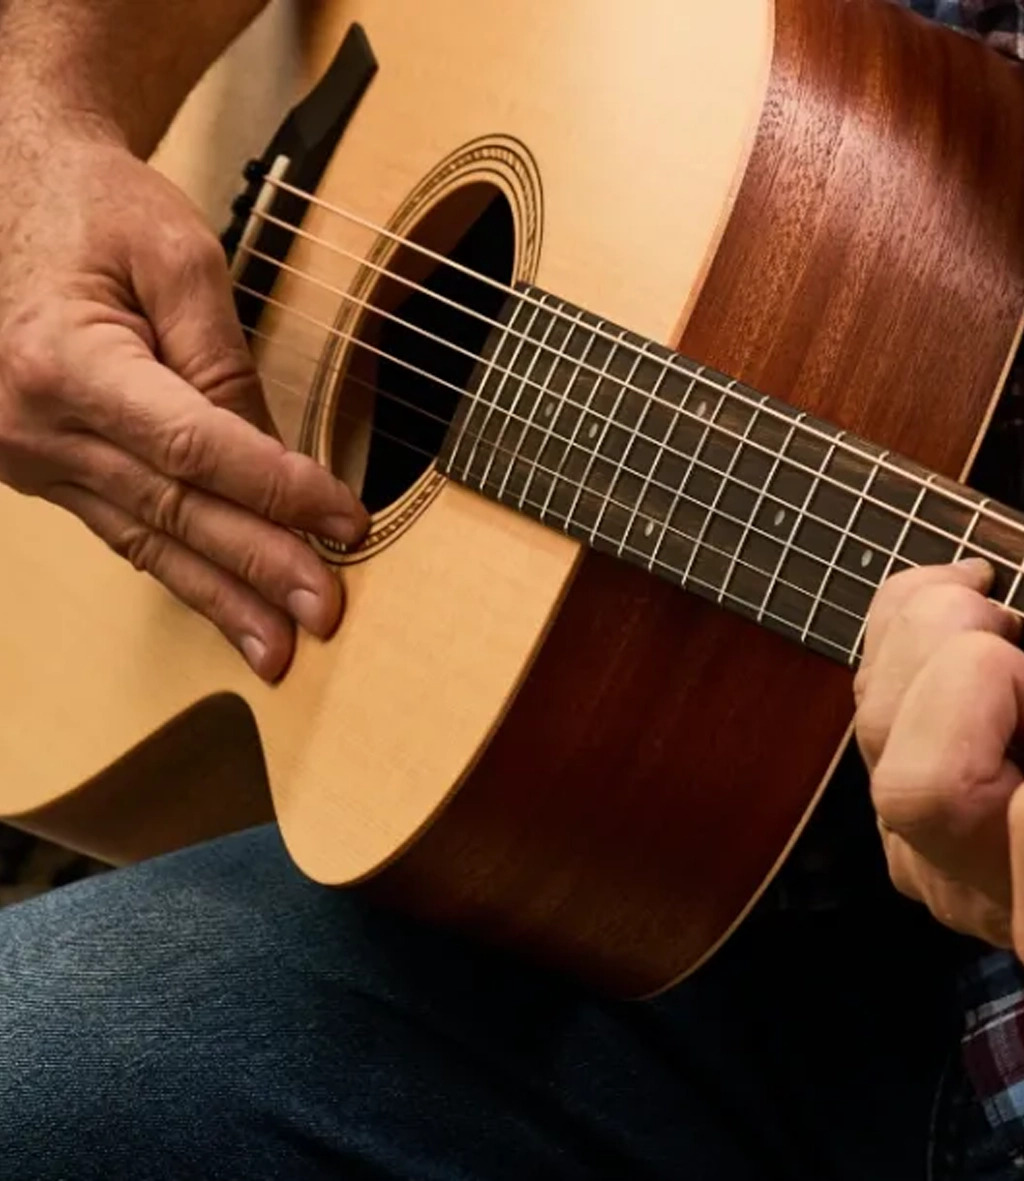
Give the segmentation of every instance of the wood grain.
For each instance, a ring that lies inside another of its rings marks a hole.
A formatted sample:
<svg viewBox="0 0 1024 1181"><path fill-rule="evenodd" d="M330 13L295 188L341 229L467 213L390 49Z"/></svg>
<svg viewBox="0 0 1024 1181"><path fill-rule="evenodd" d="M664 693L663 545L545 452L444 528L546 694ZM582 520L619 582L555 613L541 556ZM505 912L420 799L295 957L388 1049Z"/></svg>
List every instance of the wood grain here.
<svg viewBox="0 0 1024 1181"><path fill-rule="evenodd" d="M587 556L538 660L499 732L464 787L430 832L373 885L378 896L522 952L619 995L649 994L694 968L730 931L770 876L811 806L847 733L852 713L851 674L768 633L599 556ZM682 352L951 476L962 474L985 425L1017 334L1024 297L1024 177L1017 165L1024 142L1024 86L1018 71L970 42L875 0L831 4L778 0L773 74L755 149L719 250L678 343Z"/></svg>

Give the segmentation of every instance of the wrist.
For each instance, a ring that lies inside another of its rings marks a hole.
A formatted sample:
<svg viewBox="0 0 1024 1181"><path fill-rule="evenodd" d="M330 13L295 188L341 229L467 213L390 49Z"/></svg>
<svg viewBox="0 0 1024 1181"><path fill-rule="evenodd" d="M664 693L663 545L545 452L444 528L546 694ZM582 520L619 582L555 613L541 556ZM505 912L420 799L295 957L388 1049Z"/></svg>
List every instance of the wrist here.
<svg viewBox="0 0 1024 1181"><path fill-rule="evenodd" d="M0 0L0 101L5 119L21 111L26 98L49 118L71 120L119 137L136 156L145 159L155 150L185 98L213 62L265 5L268 0L164 0L142 5L136 0Z"/></svg>
<svg viewBox="0 0 1024 1181"><path fill-rule="evenodd" d="M58 84L30 69L25 61L11 61L0 51L0 109L6 113L0 123L0 143L17 144L17 149L27 162L38 153L44 155L55 142L68 137L130 147L130 133L115 116L109 105L66 77Z"/></svg>

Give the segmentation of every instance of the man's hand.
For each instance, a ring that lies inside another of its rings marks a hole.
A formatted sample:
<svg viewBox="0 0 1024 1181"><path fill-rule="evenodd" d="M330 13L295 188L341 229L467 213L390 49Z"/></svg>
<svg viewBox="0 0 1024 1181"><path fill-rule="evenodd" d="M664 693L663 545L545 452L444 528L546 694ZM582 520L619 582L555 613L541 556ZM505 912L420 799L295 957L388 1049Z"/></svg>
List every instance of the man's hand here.
<svg viewBox="0 0 1024 1181"><path fill-rule="evenodd" d="M1019 789L1024 778L1014 756L1024 717L1024 655L1016 645L1020 629L1017 617L983 596L993 580L991 567L976 558L954 566L915 569L895 576L880 589L870 611L863 663L855 681L857 741L871 774L872 793L892 880L901 892L926 904L934 916L949 927L1024 954L1024 794Z"/></svg>
<svg viewBox="0 0 1024 1181"><path fill-rule="evenodd" d="M288 452L275 437L233 305L227 266L217 240L182 193L131 154L114 129L68 118L25 123L9 113L0 134L0 243L0 480L71 510L118 552L216 624L264 679L275 680L291 660L294 620L321 638L336 627L342 608L339 582L292 529L303 529L344 542L356 541L366 527L366 514L347 488L311 459Z"/></svg>

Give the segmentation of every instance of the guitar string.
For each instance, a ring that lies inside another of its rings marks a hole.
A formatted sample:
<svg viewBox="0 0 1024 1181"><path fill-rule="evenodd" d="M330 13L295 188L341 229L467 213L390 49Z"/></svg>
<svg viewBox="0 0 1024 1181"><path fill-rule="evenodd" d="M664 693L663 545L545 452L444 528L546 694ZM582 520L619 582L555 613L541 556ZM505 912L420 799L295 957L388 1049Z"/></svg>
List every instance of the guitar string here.
<svg viewBox="0 0 1024 1181"><path fill-rule="evenodd" d="M722 510L716 510L716 515L777 544L783 548L782 561L789 552L818 563L827 569L834 569L874 591L878 588L879 583L847 568L833 566L837 552L831 561L801 547L790 540L785 540L763 530L749 521L734 516ZM499 452L510 457L513 463L524 463L553 476L571 490L581 492L590 491L592 495L628 512L643 516L647 520L672 530L668 522L652 516L605 497L601 493L588 489L585 484L570 479L562 473L561 466L556 470L546 468L538 462L525 456L517 448L503 447L475 432L471 437L478 442L483 441L492 452ZM362 348L382 358L393 362L442 387L458 393L462 392L459 387L401 358L393 356L385 351L358 338L347 334L337 334L358 348ZM622 471L681 500L707 514L711 507L688 493L683 489L677 489L651 476L646 477L632 469L624 466ZM849 526L843 531L825 519L805 510L794 510L789 502L766 492L763 499L770 499L788 511L792 516L816 522L836 531L839 536L847 535L866 546L868 542L852 533ZM695 458L691 463L722 477L726 484L742 488L756 495L761 495L761 490L735 476L724 476L714 467ZM277 347L282 347L302 357L309 363L317 365L317 361L288 344L261 332L255 334ZM314 325L326 329L325 325L297 310L271 300L284 311L308 320ZM549 430L547 439L565 443L568 450L579 444ZM412 404L403 399L378 391L378 395L412 409L416 409ZM344 372L341 366L329 366L326 373L332 377L338 377ZM889 554L885 547L871 543L872 548L883 554ZM358 379L357 384L365 388L376 389L372 384ZM431 419L449 425L446 419L429 413ZM530 420L515 415L517 422L530 426ZM292 388L291 392L301 399L308 400L307 396ZM478 479L472 472L467 472L467 478ZM910 559L903 557L899 559L914 564ZM569 451L560 463L564 465Z"/></svg>
<svg viewBox="0 0 1024 1181"><path fill-rule="evenodd" d="M706 549L730 560L734 559L741 565L767 578L775 584L787 587L813 601L816 593L780 577L775 578L773 573L738 556L739 550L734 553L701 541L693 535L638 508L635 510L613 498L607 498L607 504L635 516L636 521L645 522L687 541L697 543L698 549ZM793 553L825 566L826 576L831 566L827 561L798 546L790 546L779 538L750 523L749 532L779 545L785 553ZM437 459L434 454L411 442L374 426L373 432L430 460ZM261 377L300 399L304 396L295 386L272 374L261 373ZM558 474L552 469L536 463L536 469L559 480L570 490L585 489L584 485ZM824 604L860 622L864 620L864 613L855 611L826 598ZM836 571L874 591L877 587L873 581L839 566ZM349 376L349 381L380 396L380 392L373 383ZM717 515L741 528L747 528L748 522L723 511ZM366 421L355 415L339 412L337 417L357 425ZM708 506L683 492L682 498L699 509L706 510ZM502 452L518 460L523 458L510 448L499 448ZM610 544L619 545L611 537L598 531L596 535ZM411 408L413 404L399 398L391 398L399 404ZM634 547L626 547L639 556L651 557ZM481 483L484 488L493 479L489 476ZM446 419L431 415L440 423L448 424ZM528 501L536 509L543 507L535 501ZM604 497L596 492L592 494L605 501ZM668 569L674 569L667 563L660 563ZM567 526L573 523L570 517L566 519ZM313 359L300 354L314 364ZM523 503L530 499L523 495Z"/></svg>
<svg viewBox="0 0 1024 1181"><path fill-rule="evenodd" d="M721 510L718 515L745 530L772 542L780 547L780 553L771 572L739 557L741 546L735 551L725 551L635 507L631 508L610 496L604 497L594 491L593 495L631 515L631 524L641 520L662 529L662 539L667 532L686 541L695 543L695 555L702 547L767 578L768 584L760 605L751 604L748 600L739 600L759 612L759 618L772 617L787 623L791 630L797 630L797 624L775 615L766 607L775 588L781 585L812 601L807 623L811 624L818 609L823 605L863 623L865 619L865 612L852 611L826 595L829 573L840 574L875 591L879 587L877 583L845 567L837 566L838 546L832 558L827 560L793 543L792 539L783 540L748 521L743 520ZM817 591L813 592L780 576L786 557L791 554L803 556L824 568L824 574ZM657 563L679 576L678 569L666 563L658 563L651 560L651 556L627 543L625 536L620 544L607 535L600 533L599 526L604 517L602 512L592 536L617 547L621 553L627 551L644 559L652 570ZM560 473L528 459L512 448L497 448L516 462L532 463L535 469L552 476L570 489L586 491L586 487ZM403 399L384 393L371 383L349 375L346 380L410 409L420 409ZM282 342L258 330L251 330L259 337L300 357L311 365L317 366L319 362L286 342ZM408 447L431 460L437 459L435 455L409 442L375 427L377 433L400 445ZM699 583L716 593L720 600L736 596L728 590L730 576L728 572L721 587L698 578ZM301 391L278 378L264 374L265 378L302 401L309 400ZM844 646L807 627L807 633L852 656L856 646ZM672 494L706 513L709 506L680 490ZM458 388L423 370L416 371L434 383L448 386L458 392ZM354 338L353 343L386 357L384 352ZM526 493L532 484L532 476L528 479L520 500L521 507L527 500ZM357 424L362 421L354 416L341 413L337 416ZM1007 604L1007 608L1014 614L1024 618L1024 613ZM431 419L448 426L446 419L430 414ZM912 559L901 557L908 566L916 566ZM570 516L562 529L568 533L568 526L573 523ZM480 483L484 489L490 481L489 476ZM400 364L408 365L402 358L392 358ZM536 501L530 501L531 507L540 508ZM660 485L667 492L673 491L669 486ZM339 370L330 369L331 374L337 375ZM850 536L849 527L844 534Z"/></svg>
<svg viewBox="0 0 1024 1181"><path fill-rule="evenodd" d="M430 411L386 390L380 388L372 382L357 378L349 373L344 380L374 393L379 400L399 405L423 418L444 427L446 431L450 426L450 419ZM320 359L299 349L288 341L283 341L264 331L248 328L245 332L276 348L283 349L316 368L322 367ZM396 437L392 440L420 451L432 460L436 460L436 453L427 451L406 440ZM334 379L345 373L344 367L328 365L323 371L325 376ZM289 391L300 401L308 401L308 395L293 387ZM438 381L442 379L432 378L429 380ZM343 418L351 417L340 413ZM394 358L400 364L402 359Z"/></svg>
<svg viewBox="0 0 1024 1181"><path fill-rule="evenodd" d="M732 561L766 578L771 583L765 601L769 598L774 587L783 586L812 601L816 598L814 593L784 579L775 577L766 570L707 542L700 542L697 547ZM717 597L731 598L758 612L760 617L771 618L797 632L804 633L802 626L738 596L729 589L729 579L721 586L691 576L686 583L694 582L714 592ZM806 634L842 652L847 658L852 655L852 648L811 629ZM622 544L597 530L596 536L608 544L646 560L649 555L627 544ZM851 610L827 599L822 599L821 604L860 623L865 619L864 613ZM638 518L663 525L666 530L687 541L696 542L694 535L639 513ZM374 432L396 443L410 448L431 459L436 458L425 450L374 427ZM274 375L261 374L261 378L301 398L301 391ZM351 415L338 415L346 420L357 424L363 421ZM365 388L375 389L371 383L353 379ZM615 506L631 512L625 505L612 501ZM663 562L664 567L677 574L676 569ZM542 507L535 501L528 501L535 508ZM770 534L761 534L774 540Z"/></svg>
<svg viewBox="0 0 1024 1181"><path fill-rule="evenodd" d="M283 180L267 176L267 184L324 210L334 216L352 223L530 305L542 309L571 324L575 322L571 315L511 286L448 258L411 239L397 234L361 216L304 191ZM806 422L806 413L797 415L797 430L890 472L947 501L959 505L1008 527L1024 537L1024 524L1004 515L984 502L979 503L958 492L936 488L932 481L938 474L925 477L907 471L890 461L891 451L883 450L880 456L874 456L854 445L843 430L834 436L829 431ZM768 405L736 388L739 383L732 381L723 384L703 375L706 367L698 366L698 373L688 370L682 355L661 364L679 371L687 378L751 408L754 412L769 415L791 426L794 420L786 411ZM636 355L645 355L644 346L638 346L588 324L587 330ZM331 249L333 244L321 238L319 244ZM280 223L291 232L299 232L299 228ZM650 391L632 388L649 399ZM673 403L655 399L675 411ZM263 213L254 210L255 217L266 217ZM587 367L597 374L601 372L595 367ZM401 280L401 276L394 273L391 277ZM500 323L492 321L496 327L504 327Z"/></svg>
<svg viewBox="0 0 1024 1181"><path fill-rule="evenodd" d="M823 470L818 470L794 460L787 460L790 469L802 471L818 484L825 484L835 487L855 500L854 509L846 526L841 526L806 509L794 510L792 504L770 493L765 493L767 498L806 519L820 524L840 535L850 532L854 515L860 505L870 503L899 520L920 528L1009 570L1016 574L1024 569L1024 565L1000 555L962 535L952 533L940 526L918 516L916 510L909 513L889 504L870 493L859 491L826 474ZM396 356L371 346L352 334L342 332L328 324L282 302L258 292L244 284L235 282L236 289L268 305L275 307L288 314L302 318L331 337L371 351L455 392L461 397L466 397L467 391ZM731 474L725 474L713 465L671 447L667 443L620 426L607 416L596 410L582 407L577 403L567 402L563 396L562 402L582 411L581 420L587 415L626 430L633 440L647 442L658 448L662 455L667 454L706 469L723 479L760 495L764 490L748 483ZM706 418L681 406L672 406L673 410L685 415L706 428L719 430L738 443L740 450L744 446L758 450L773 459L779 459L779 455L767 447L715 423L714 418ZM863 539L858 536L858 540L862 540L865 546L888 556L893 552L885 544ZM572 440L556 434L548 428L550 436L572 447L580 447L575 435ZM491 371L518 379L520 375L496 366ZM497 407L503 412L530 427L537 424ZM454 348L443 338L422 330L424 334L441 344ZM550 396L552 392L537 382L527 382ZM922 490L932 489L938 495L941 491L925 481L922 485ZM417 331L417 326L397 317L398 322ZM676 489L653 480L665 490L675 494ZM646 480L644 475L631 469L624 469L630 474ZM976 523L973 518L967 532L973 532ZM606 377L616 385L623 385L617 379ZM387 316L391 315L375 308L376 313ZM816 555L810 555L820 562L825 560ZM979 506L974 506L976 516L980 513ZM476 355L460 349L476 360ZM316 284L317 279L302 275ZM478 393L475 400L479 403L482 396ZM1024 532L1015 526L1015 532ZM473 474L466 471L466 478ZM636 390L643 395L646 391Z"/></svg>

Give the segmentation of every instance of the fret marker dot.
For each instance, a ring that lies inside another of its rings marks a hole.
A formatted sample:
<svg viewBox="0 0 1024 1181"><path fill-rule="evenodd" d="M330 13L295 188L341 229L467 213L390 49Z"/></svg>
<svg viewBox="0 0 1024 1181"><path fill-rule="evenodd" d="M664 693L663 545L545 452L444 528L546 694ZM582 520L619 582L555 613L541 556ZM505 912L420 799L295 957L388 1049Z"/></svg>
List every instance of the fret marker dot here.
<svg viewBox="0 0 1024 1181"><path fill-rule="evenodd" d="M708 403L706 400L702 400L697 406L696 411L697 416L703 418L706 416L708 409Z"/></svg>
<svg viewBox="0 0 1024 1181"><path fill-rule="evenodd" d="M592 423L588 430L588 437L592 439L596 438L599 430L597 423Z"/></svg>
<svg viewBox="0 0 1024 1181"><path fill-rule="evenodd" d="M551 417L554 411L554 403L550 402L545 405L543 409L543 413L545 417Z"/></svg>
<svg viewBox="0 0 1024 1181"><path fill-rule="evenodd" d="M874 559L874 554L872 550L865 549L861 555L860 562L861 567L865 569L869 567Z"/></svg>
<svg viewBox="0 0 1024 1181"><path fill-rule="evenodd" d="M784 510L780 509L776 513L773 520L776 527L781 527L784 523L786 518L786 514Z"/></svg>
<svg viewBox="0 0 1024 1181"><path fill-rule="evenodd" d="M655 523L653 520L649 520L646 524L644 529L644 533L647 538L650 538L655 533Z"/></svg>

